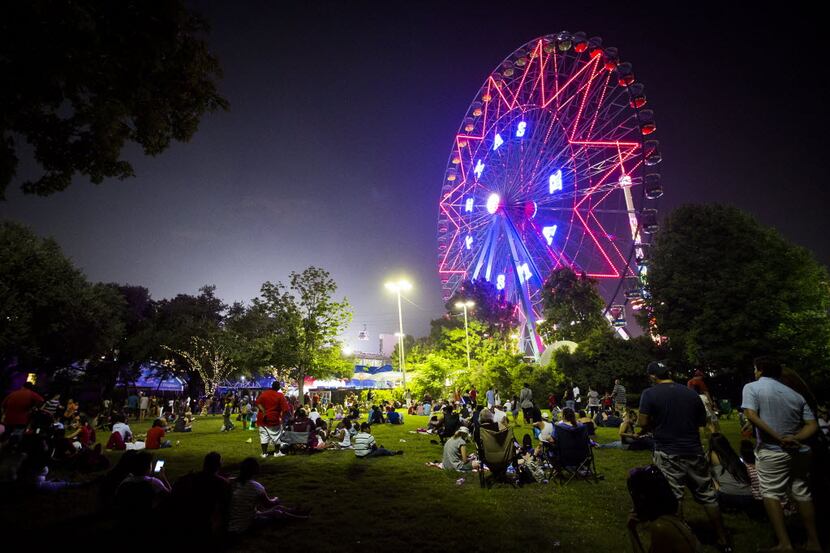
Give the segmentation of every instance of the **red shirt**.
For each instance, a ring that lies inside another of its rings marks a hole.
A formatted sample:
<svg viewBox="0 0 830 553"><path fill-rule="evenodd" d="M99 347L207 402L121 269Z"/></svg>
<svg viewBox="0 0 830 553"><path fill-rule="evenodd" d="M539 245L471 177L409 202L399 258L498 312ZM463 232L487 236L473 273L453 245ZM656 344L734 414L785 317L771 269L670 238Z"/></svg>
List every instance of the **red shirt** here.
<svg viewBox="0 0 830 553"><path fill-rule="evenodd" d="M700 395L704 394L708 392L708 388L703 379L693 378L688 381L687 386L691 389L696 391Z"/></svg>
<svg viewBox="0 0 830 553"><path fill-rule="evenodd" d="M283 393L270 389L261 393L256 401L256 405L261 408L261 413L257 417L257 427L265 426L269 427L278 426L281 422L283 412L289 411L289 405Z"/></svg>
<svg viewBox="0 0 830 553"><path fill-rule="evenodd" d="M161 439L165 436L165 432L164 428L160 427L153 427L148 430L145 442L145 449L159 449L161 444Z"/></svg>
<svg viewBox="0 0 830 553"><path fill-rule="evenodd" d="M2 406L5 413L4 422L8 427L28 424L31 410L44 403L44 398L28 388L22 388L9 394L4 400Z"/></svg>

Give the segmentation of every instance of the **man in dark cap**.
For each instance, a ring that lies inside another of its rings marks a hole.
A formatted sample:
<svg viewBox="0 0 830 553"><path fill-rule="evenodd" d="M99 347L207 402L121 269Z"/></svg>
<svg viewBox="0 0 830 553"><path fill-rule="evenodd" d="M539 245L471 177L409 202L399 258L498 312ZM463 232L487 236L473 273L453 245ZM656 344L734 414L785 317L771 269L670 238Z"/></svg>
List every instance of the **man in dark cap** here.
<svg viewBox="0 0 830 553"><path fill-rule="evenodd" d="M669 366L659 362L651 362L646 369L653 386L641 394L638 424L645 431L652 431L656 446L652 457L655 464L664 474L678 500L680 510L685 488L688 485L696 501L702 505L716 531L721 551L732 551L728 541L717 499L715 487L701 443L699 429L707 423L705 407L695 391L673 381Z"/></svg>

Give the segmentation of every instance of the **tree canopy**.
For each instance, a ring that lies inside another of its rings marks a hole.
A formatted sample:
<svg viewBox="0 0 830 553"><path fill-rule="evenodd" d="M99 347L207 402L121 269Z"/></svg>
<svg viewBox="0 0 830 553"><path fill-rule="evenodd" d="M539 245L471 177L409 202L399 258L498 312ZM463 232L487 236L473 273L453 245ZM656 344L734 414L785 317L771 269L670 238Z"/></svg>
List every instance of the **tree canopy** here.
<svg viewBox="0 0 830 553"><path fill-rule="evenodd" d="M228 103L216 89L222 71L216 58L210 53L204 38L209 27L204 19L187 9L181 0L121 0L114 2L91 0L68 2L49 0L4 3L0 9L0 73L5 77L0 92L0 200L16 175L22 142L31 143L34 157L44 171L38 179L21 183L25 194L48 195L68 188L75 174L84 175L97 185L110 176L123 179L134 175L133 166L121 155L127 141L139 144L146 155L156 155L166 150L172 141L189 141L205 113L228 108Z"/></svg>
<svg viewBox="0 0 830 553"><path fill-rule="evenodd" d="M545 282L542 291L542 314L544 322L539 325L539 330L546 342L550 343L561 340L581 341L597 329L606 329L609 325L602 315L605 304L597 289L596 282L584 275L577 275L569 266L553 270Z"/></svg>
<svg viewBox="0 0 830 553"><path fill-rule="evenodd" d="M826 269L817 263L807 250L789 242L773 229L764 226L748 214L732 207L717 205L687 205L676 210L665 220L655 238L648 270L650 297L648 303L656 318L659 332L668 337L669 353L677 363L715 369L737 368L750 373L752 357L763 354L777 354L787 364L811 379L813 384L827 386L830 363L830 280Z"/></svg>

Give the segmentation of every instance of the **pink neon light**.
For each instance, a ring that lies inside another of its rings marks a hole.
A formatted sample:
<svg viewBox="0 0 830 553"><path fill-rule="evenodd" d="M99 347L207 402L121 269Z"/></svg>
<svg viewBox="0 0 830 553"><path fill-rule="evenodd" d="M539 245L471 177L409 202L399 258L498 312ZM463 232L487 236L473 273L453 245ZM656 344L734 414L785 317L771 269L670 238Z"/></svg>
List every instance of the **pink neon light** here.
<svg viewBox="0 0 830 553"><path fill-rule="evenodd" d="M594 65L594 69L592 70L592 74L588 81L580 106L577 116L573 125L570 140L576 135L577 130L581 117L583 111L588 98L591 84L595 78L597 74L596 70L598 63L597 64L598 57L593 58Z"/></svg>

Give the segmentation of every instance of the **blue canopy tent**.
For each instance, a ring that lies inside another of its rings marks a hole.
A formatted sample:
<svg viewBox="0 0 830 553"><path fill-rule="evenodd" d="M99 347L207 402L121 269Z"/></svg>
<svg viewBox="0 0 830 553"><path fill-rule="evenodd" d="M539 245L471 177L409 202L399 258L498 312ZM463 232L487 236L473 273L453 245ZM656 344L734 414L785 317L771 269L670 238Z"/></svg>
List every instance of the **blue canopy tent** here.
<svg viewBox="0 0 830 553"><path fill-rule="evenodd" d="M125 381L120 378L116 385L118 387L132 387L148 389L158 391L183 392L186 387L186 383L182 378L159 371L154 365L148 364L141 365L139 376L133 381Z"/></svg>

